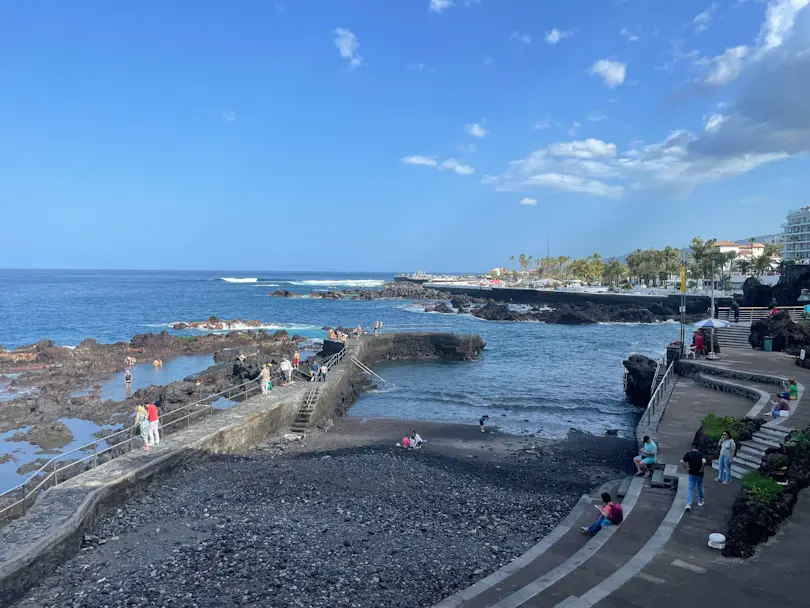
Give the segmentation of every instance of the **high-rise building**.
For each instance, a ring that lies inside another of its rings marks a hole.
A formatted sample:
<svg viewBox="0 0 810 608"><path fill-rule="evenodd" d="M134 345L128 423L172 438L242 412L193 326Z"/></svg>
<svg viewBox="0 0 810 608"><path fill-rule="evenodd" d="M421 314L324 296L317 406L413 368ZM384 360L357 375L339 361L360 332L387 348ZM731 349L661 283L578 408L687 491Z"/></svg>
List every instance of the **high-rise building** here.
<svg viewBox="0 0 810 608"><path fill-rule="evenodd" d="M783 250L783 259L788 260L792 260L802 263L810 263L810 205L806 205L796 210L789 211L787 215L787 221L782 224L783 230L782 236Z"/></svg>

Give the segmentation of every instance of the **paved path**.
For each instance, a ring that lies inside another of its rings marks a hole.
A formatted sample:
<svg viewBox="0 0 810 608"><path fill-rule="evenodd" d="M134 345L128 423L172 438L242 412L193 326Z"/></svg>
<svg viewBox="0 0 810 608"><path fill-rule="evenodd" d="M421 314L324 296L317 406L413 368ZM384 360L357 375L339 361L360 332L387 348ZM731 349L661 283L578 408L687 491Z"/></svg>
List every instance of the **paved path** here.
<svg viewBox="0 0 810 608"><path fill-rule="evenodd" d="M678 494L644 484L626 521L607 538L583 539L576 528L594 517L587 509L569 516L557 538L539 542L535 554L512 565L507 576L492 575L435 607L514 608L523 607L600 608L672 608L704 603L708 592L715 602L737 607L760 607L773 602L785 605L806 605L803 574L810 573L810 497L801 497L795 515L778 535L746 562L726 559L706 545L711 532L725 532L733 503L741 490L737 479L727 486L713 481L717 472L708 469L704 478L706 505L685 513L685 477L680 477ZM710 411L722 416L744 417L753 406L750 399L708 388L684 376L676 382L656 434L662 461L675 466L689 449L703 417ZM715 363L719 368L786 378L793 375L800 383L810 386L810 371L795 366L794 358L782 354L724 349L723 358ZM803 428L810 417L810 405L801 406L801 398L795 414L788 419L792 426ZM736 379L732 381L772 393L777 385Z"/></svg>

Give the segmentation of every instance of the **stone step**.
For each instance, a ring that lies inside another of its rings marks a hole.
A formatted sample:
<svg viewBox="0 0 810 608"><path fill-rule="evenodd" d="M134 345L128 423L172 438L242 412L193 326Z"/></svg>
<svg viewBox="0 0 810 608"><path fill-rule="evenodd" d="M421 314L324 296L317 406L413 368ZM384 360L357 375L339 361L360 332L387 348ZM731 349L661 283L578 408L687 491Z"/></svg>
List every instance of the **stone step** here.
<svg viewBox="0 0 810 608"><path fill-rule="evenodd" d="M786 440L787 433L783 433L778 431L772 430L776 427L770 427L762 426L758 432L762 436L780 444Z"/></svg>
<svg viewBox="0 0 810 608"><path fill-rule="evenodd" d="M751 442L745 442L741 444L738 454L746 454L749 459L762 459L765 455L765 449L751 444Z"/></svg>
<svg viewBox="0 0 810 608"><path fill-rule="evenodd" d="M753 440L768 447L778 448L781 447L781 442L777 440L771 435L766 434L761 431L757 431L757 432L753 434Z"/></svg>
<svg viewBox="0 0 810 608"><path fill-rule="evenodd" d="M740 479L744 475L752 471L756 470L743 465L735 464L737 463L732 463L731 471L733 478Z"/></svg>
<svg viewBox="0 0 810 608"><path fill-rule="evenodd" d="M777 425L778 426L764 426L760 428L760 431L772 434L777 437L780 441L784 441L789 433L791 432L791 429L781 427Z"/></svg>
<svg viewBox="0 0 810 608"><path fill-rule="evenodd" d="M747 454L740 452L734 459L732 463L733 464L743 465L754 470L758 470L761 465L761 458L752 457Z"/></svg>

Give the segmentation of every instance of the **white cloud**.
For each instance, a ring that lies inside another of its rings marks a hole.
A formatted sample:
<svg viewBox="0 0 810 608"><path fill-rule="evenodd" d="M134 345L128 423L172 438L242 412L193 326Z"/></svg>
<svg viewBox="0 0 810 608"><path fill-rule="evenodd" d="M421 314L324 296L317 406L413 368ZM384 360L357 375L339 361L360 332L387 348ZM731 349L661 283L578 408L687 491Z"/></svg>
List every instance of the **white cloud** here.
<svg viewBox="0 0 810 608"><path fill-rule="evenodd" d="M227 122L235 122L236 120L236 112L233 110L225 110L227 111L223 111L222 115L223 119Z"/></svg>
<svg viewBox="0 0 810 608"><path fill-rule="evenodd" d="M546 32L545 40L548 44L555 45L563 39L568 37L573 36L574 32L566 30L561 30L554 28Z"/></svg>
<svg viewBox="0 0 810 608"><path fill-rule="evenodd" d="M429 12L434 12L440 14L455 4L452 0L430 0L429 5Z"/></svg>
<svg viewBox="0 0 810 608"><path fill-rule="evenodd" d="M514 30L510 36L509 40L514 41L520 44L527 45L531 43L532 39L531 35L527 33Z"/></svg>
<svg viewBox="0 0 810 608"><path fill-rule="evenodd" d="M548 148L548 152L551 156L564 157L569 157L583 159L590 159L604 157L616 157L616 148L615 144L608 144L600 140L589 138L583 141L561 142L551 144Z"/></svg>
<svg viewBox="0 0 810 608"><path fill-rule="evenodd" d="M400 160L405 164L416 165L434 167L438 165L437 161L435 157L430 157L418 155L413 155L404 157Z"/></svg>
<svg viewBox="0 0 810 608"><path fill-rule="evenodd" d="M707 121L704 131L711 131L717 129L728 117L722 114L715 113L710 116Z"/></svg>
<svg viewBox="0 0 810 608"><path fill-rule="evenodd" d="M624 82L626 75L626 64L606 59L602 59L595 62L589 70L589 74L600 76L603 80L604 84L609 88L614 88L620 85Z"/></svg>
<svg viewBox="0 0 810 608"><path fill-rule="evenodd" d="M693 24L695 33L702 33L708 29L714 13L719 6L716 2L713 2L706 10L694 17Z"/></svg>
<svg viewBox="0 0 810 608"><path fill-rule="evenodd" d="M335 36L334 41L335 45L339 51L341 57L349 61L349 69L354 69L362 65L364 61L362 57L358 52L359 48L359 42L354 33L347 29L341 28L336 28L333 32Z"/></svg>
<svg viewBox="0 0 810 608"><path fill-rule="evenodd" d="M521 205L533 206L537 204L537 200L535 198L527 197L523 197L519 202L520 206Z"/></svg>
<svg viewBox="0 0 810 608"><path fill-rule="evenodd" d="M631 34L627 28L622 28L619 33L621 37L622 36L626 38L628 43L635 42L639 41L639 36Z"/></svg>
<svg viewBox="0 0 810 608"><path fill-rule="evenodd" d="M413 155L401 158L400 161L405 164L436 168L440 171L452 171L460 175L470 175L474 173L474 169L471 166L463 164L454 158L450 158L440 163L437 161L436 157L430 156Z"/></svg>
<svg viewBox="0 0 810 608"><path fill-rule="evenodd" d="M578 121L574 121L568 131L568 133L570 137L574 137L582 125Z"/></svg>
<svg viewBox="0 0 810 608"><path fill-rule="evenodd" d="M465 125L465 131L470 135L477 138L484 138L488 134L488 130L480 123L473 123Z"/></svg>
<svg viewBox="0 0 810 608"><path fill-rule="evenodd" d="M555 120L548 114L545 119L541 122L535 122L533 125L533 129L538 130L542 130L547 129L553 127L560 127L559 123Z"/></svg>
<svg viewBox="0 0 810 608"><path fill-rule="evenodd" d="M453 171L460 175L470 175L474 173L474 170L471 166L462 164L453 157L442 162L439 166L439 171Z"/></svg>
<svg viewBox="0 0 810 608"><path fill-rule="evenodd" d="M600 110L594 111L587 115L586 119L592 122L600 122L606 120L607 116Z"/></svg>
<svg viewBox="0 0 810 608"><path fill-rule="evenodd" d="M739 46L727 49L724 53L710 60L702 60L697 63L711 65L711 71L704 77L703 83L713 86L722 86L736 79L739 75L743 66L743 59L749 55L749 48L744 45Z"/></svg>
<svg viewBox="0 0 810 608"><path fill-rule="evenodd" d="M804 9L810 4L810 0L770 0L767 5L764 19L754 45L739 45L728 49L723 53L713 58L702 58L694 63L700 66L709 67L708 72L701 80L704 84L715 87L724 85L736 80L747 64L761 60L771 52L781 47L793 36L797 20ZM807 27L801 34L807 39Z"/></svg>

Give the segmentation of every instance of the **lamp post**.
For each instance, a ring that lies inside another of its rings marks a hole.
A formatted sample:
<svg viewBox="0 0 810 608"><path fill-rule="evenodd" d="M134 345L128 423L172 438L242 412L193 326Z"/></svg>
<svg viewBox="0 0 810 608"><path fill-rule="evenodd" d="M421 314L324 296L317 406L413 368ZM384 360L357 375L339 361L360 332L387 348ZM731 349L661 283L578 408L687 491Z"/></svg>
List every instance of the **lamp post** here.
<svg viewBox="0 0 810 608"><path fill-rule="evenodd" d="M712 257L711 280L711 292L710 315L710 319L714 320L715 314L714 291L715 269L715 259L713 254ZM717 358L713 350L714 342L714 327L711 327L710 338L710 352L706 356L706 358L711 360Z"/></svg>

